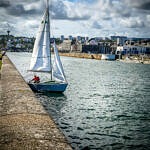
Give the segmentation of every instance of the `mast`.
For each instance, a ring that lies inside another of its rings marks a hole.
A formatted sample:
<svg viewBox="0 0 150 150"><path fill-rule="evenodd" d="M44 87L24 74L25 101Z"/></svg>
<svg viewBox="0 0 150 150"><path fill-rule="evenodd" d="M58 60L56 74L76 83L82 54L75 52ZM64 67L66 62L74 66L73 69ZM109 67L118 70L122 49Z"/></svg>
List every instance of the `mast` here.
<svg viewBox="0 0 150 150"><path fill-rule="evenodd" d="M50 63L52 69L52 64L51 55L51 42L50 37L51 39L50 32L50 21L49 8L49 0L47 0L46 8L47 10L48 19L49 33L49 40L50 44L49 42L50 54ZM52 70L51 71L51 81L52 79Z"/></svg>

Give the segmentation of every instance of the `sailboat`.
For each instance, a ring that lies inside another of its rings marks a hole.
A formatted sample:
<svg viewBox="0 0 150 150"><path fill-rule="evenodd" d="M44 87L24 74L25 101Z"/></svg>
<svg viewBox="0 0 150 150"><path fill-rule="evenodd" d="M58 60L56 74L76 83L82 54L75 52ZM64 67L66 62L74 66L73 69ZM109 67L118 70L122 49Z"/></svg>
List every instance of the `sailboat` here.
<svg viewBox="0 0 150 150"><path fill-rule="evenodd" d="M65 76L63 68L55 41L54 42L52 46L53 46L54 52L54 58L52 63L52 59L51 51L50 36L50 28L49 9L49 0L47 0L46 9L42 19L41 23L39 27L39 31L38 31L34 45L33 51L31 59L29 71L36 72L49 73L49 81L37 83L29 82L28 84L33 91L44 92L63 92L65 91L68 84Z"/></svg>

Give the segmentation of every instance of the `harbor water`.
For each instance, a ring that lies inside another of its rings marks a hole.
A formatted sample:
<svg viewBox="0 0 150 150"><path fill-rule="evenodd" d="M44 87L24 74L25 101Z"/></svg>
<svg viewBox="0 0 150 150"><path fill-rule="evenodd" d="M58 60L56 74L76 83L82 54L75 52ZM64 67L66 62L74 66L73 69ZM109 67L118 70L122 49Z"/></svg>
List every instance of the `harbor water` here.
<svg viewBox="0 0 150 150"><path fill-rule="evenodd" d="M125 63L117 61L103 61L97 60L66 57L61 57L67 79L69 84L66 90L63 94L41 93L36 93L37 98L52 117L58 126L64 134L75 150L89 149L94 150L115 150L119 149L128 150L146 150L150 149L150 65L129 63ZM31 53L6 53L27 82L29 80L33 77L31 73L27 71L29 68ZM50 75L41 75L42 80L48 80Z"/></svg>

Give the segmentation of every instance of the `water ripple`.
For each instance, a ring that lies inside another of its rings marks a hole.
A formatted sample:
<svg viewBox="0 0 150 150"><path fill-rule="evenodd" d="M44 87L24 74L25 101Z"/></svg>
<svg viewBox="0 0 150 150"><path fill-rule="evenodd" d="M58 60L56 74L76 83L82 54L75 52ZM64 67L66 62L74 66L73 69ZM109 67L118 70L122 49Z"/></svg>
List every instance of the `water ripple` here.
<svg viewBox="0 0 150 150"><path fill-rule="evenodd" d="M150 98L150 65L134 64L128 64L117 62L112 62L83 59L79 59L68 57L61 57L69 85L63 95L45 93L47 94L36 94L37 97L46 110L50 114L61 129L71 144L74 150L89 150L87 149L96 150L115 150L119 149L130 150L148 150L150 147ZM12 60L21 73L26 80L30 77L26 72L29 61L29 58L24 56L28 56L32 54L11 53L10 56Z"/></svg>

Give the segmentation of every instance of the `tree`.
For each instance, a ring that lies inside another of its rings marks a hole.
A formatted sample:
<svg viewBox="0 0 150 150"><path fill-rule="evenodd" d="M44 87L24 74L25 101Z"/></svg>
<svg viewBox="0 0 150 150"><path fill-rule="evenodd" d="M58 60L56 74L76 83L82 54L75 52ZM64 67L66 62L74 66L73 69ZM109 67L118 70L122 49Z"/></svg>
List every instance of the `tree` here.
<svg viewBox="0 0 150 150"><path fill-rule="evenodd" d="M7 43L5 37L2 37L0 41L0 45L4 48L6 48Z"/></svg>

